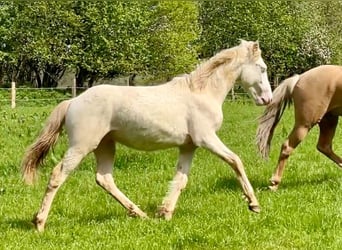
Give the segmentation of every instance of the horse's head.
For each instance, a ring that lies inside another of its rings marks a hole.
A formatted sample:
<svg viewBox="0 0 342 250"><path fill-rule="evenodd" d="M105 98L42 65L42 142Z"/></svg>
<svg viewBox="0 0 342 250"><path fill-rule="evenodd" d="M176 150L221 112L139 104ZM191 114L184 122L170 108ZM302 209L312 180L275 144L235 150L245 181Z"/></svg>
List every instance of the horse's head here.
<svg viewBox="0 0 342 250"><path fill-rule="evenodd" d="M257 105L266 105L271 102L272 98L272 92L270 84L268 79L267 72L267 66L264 62L261 56L261 52L258 42L250 42L241 40L241 46L247 49L247 54L246 58L243 62L241 69L240 79L242 87L252 96L254 100Z"/></svg>

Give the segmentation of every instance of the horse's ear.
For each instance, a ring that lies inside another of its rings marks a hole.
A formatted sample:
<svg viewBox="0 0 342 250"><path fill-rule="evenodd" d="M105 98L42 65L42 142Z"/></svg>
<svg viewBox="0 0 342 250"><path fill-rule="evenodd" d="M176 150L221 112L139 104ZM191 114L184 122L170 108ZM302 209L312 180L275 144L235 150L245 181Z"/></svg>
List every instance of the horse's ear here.
<svg viewBox="0 0 342 250"><path fill-rule="evenodd" d="M258 50L259 52L259 41L255 41L257 42L254 42L252 46L252 51L254 55Z"/></svg>
<svg viewBox="0 0 342 250"><path fill-rule="evenodd" d="M243 39L239 39L240 43L240 45L247 47L248 47L248 41L247 41Z"/></svg>

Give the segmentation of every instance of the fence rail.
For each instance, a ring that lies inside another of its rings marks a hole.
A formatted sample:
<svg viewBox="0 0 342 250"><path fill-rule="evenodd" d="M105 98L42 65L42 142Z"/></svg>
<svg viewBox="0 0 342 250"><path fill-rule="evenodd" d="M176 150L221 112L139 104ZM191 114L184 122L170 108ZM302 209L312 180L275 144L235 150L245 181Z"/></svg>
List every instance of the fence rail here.
<svg viewBox="0 0 342 250"><path fill-rule="evenodd" d="M44 87L40 88L26 87L21 87L17 88L15 83L13 81L10 88L0 87L0 102L2 106L7 104L11 106L12 109L16 108L17 104L25 103L26 106L28 103L35 104L41 104L61 102L62 101L76 96L80 93L87 89L87 87L75 87L77 86L69 87ZM248 95L244 92L237 92L232 91L226 98L227 101L245 101L249 100Z"/></svg>

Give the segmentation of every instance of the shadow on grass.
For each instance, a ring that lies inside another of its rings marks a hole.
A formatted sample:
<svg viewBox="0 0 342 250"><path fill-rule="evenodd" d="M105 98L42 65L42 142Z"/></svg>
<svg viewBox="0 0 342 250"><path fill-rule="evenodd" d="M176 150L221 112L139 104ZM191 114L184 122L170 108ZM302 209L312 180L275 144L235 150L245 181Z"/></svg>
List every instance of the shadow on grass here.
<svg viewBox="0 0 342 250"><path fill-rule="evenodd" d="M236 178L227 176L223 177L221 177L217 178L215 182L211 188L214 192L218 192L230 190L235 191L239 191L241 190L241 186Z"/></svg>
<svg viewBox="0 0 342 250"><path fill-rule="evenodd" d="M2 226L3 228L3 226L7 228L23 230L24 231L29 231L34 230L34 226L30 219L7 219L9 220L4 220L1 222Z"/></svg>
<svg viewBox="0 0 342 250"><path fill-rule="evenodd" d="M300 176L296 176L296 178L286 177L282 179L282 181L279 186L279 191L282 190L298 190L309 187L318 188L321 186L331 185L334 186L338 186L341 181L341 175L339 174L334 175L328 174L324 174L320 175L317 175L308 177L304 175L302 179ZM269 179L265 178L266 179L259 180L259 179L252 182L252 184L255 190L260 192L261 191L265 191L274 192L269 188L270 184L271 184Z"/></svg>
<svg viewBox="0 0 342 250"><path fill-rule="evenodd" d="M90 214L82 216L78 216L78 219L76 220L77 224L83 225L100 224L104 224L109 222L123 217L126 216L128 217L128 214L127 216L125 212L123 209L122 213L111 212L105 213L101 213L95 212L92 214Z"/></svg>
<svg viewBox="0 0 342 250"><path fill-rule="evenodd" d="M298 189L310 186L319 188L319 186L330 184L334 185L335 182L337 187L338 185L339 187L340 179L342 178L337 175L333 177L331 176L326 175L322 175L312 179L299 179L294 180L289 178L285 180L283 180L279 187L279 189L287 189L289 190L294 189Z"/></svg>

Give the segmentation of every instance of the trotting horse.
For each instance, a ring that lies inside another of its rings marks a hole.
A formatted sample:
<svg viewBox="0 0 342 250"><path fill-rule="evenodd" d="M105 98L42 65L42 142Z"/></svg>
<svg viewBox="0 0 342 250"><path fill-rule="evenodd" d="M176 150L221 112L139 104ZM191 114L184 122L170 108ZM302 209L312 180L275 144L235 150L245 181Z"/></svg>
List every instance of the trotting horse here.
<svg viewBox="0 0 342 250"><path fill-rule="evenodd" d="M318 124L320 129L319 140L318 138L317 149L341 167L342 167L342 159L333 152L332 146L332 142L338 122L338 118L342 113L342 66L328 65L323 65L307 71L300 75L295 75L283 81L273 92L273 100L266 108L263 115L260 117L259 124L257 131L257 142L259 150L266 159L269 154L270 146L274 131L283 114L285 108L293 101L294 105L295 119L294 127L286 141L282 144L277 166L270 181L271 183L270 188L276 191L280 183L286 162L292 152L305 137L309 131L314 125Z"/></svg>
<svg viewBox="0 0 342 250"><path fill-rule="evenodd" d="M89 89L74 99L63 101L53 110L38 138L28 149L22 163L23 178L29 183L34 181L37 168L52 146L56 141L64 124L69 141L69 147L62 160L53 170L40 208L33 221L39 231L43 231L55 194L67 177L88 153L94 152L97 164L96 182L111 195L134 216L147 217L145 213L122 193L115 184L112 174L116 142L135 149L149 151L175 147L179 147L179 155L176 173L171 183L169 190L160 207L159 214L167 219L171 219L178 197L187 184L189 170L196 147L204 147L221 158L232 167L235 172L252 211L259 212L259 205L240 158L223 144L216 134L223 121L222 106L226 96L236 80L240 77L242 86L247 90L254 99L257 105L266 105L271 101L272 93L267 76L266 66L262 58L258 42L241 41L240 45L220 52L205 62L199 65L194 71L187 75L175 78L169 82L158 86L142 87L135 87L100 85Z"/></svg>

